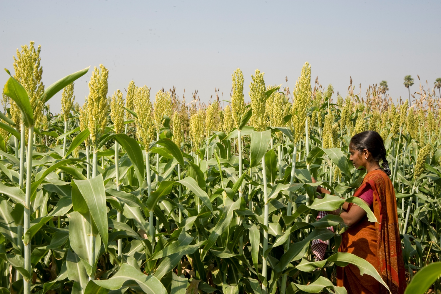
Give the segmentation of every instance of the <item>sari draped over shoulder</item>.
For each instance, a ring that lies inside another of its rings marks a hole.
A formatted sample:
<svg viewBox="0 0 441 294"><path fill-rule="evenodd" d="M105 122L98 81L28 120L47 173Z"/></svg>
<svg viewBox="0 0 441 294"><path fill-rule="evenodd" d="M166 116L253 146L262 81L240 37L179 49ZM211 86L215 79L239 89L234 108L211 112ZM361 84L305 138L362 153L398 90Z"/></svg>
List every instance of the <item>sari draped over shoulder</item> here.
<svg viewBox="0 0 441 294"><path fill-rule="evenodd" d="M396 199L392 183L386 173L381 170L375 170L368 173L365 177L361 185L354 194L355 197L359 197L364 189L368 186L373 190L373 202L372 209L377 219L376 223L369 222L366 216L356 224L350 227L346 232L342 234L342 242L339 248L339 252L348 252L356 255L368 261L376 268L380 275L388 286L392 293L403 294L406 286L404 263L402 256L402 251L398 223ZM386 288L370 276L366 275L361 276L358 268L352 264L345 267L337 267L337 286L344 286L349 293L389 293Z"/></svg>

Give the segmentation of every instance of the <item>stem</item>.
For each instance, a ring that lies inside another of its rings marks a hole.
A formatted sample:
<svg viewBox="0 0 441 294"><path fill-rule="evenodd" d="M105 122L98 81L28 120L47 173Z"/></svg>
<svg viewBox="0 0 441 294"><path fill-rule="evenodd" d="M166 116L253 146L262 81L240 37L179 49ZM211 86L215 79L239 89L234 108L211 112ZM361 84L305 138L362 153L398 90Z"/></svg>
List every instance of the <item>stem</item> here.
<svg viewBox="0 0 441 294"><path fill-rule="evenodd" d="M181 180L181 177L180 164L177 164L178 176L178 180ZM179 185L179 196L178 201L180 204L180 200L182 195L182 185ZM180 206L179 208L179 224L183 223L182 222L182 212Z"/></svg>
<svg viewBox="0 0 441 294"><path fill-rule="evenodd" d="M63 140L63 145L62 156L64 159L64 157L66 153L66 146L67 136L65 136ZM68 128L67 120L65 120L64 123L64 134L68 133L67 132L67 126ZM65 179L64 178L64 174L63 171L60 175L61 180Z"/></svg>
<svg viewBox="0 0 441 294"><path fill-rule="evenodd" d="M238 128L238 142L239 160L239 179L242 175L242 149L241 144L241 132ZM243 194L242 191L242 187L239 187L239 198L241 198Z"/></svg>
<svg viewBox="0 0 441 294"><path fill-rule="evenodd" d="M148 191L148 197L152 196L151 195L151 175L149 157L149 152L146 152L146 168L147 174L146 172ZM154 244L155 240L155 229L153 225L153 212L151 211L149 215L149 233L151 240L152 245Z"/></svg>
<svg viewBox="0 0 441 294"><path fill-rule="evenodd" d="M86 146L86 160L87 162L86 167L87 175L87 179L90 179L90 147L88 146Z"/></svg>
<svg viewBox="0 0 441 294"><path fill-rule="evenodd" d="M159 153L157 153L156 156L156 176L155 174L156 181L158 184L159 178ZM157 141L159 141L159 130L157 133Z"/></svg>
<svg viewBox="0 0 441 294"><path fill-rule="evenodd" d="M263 156L262 161L263 182L264 196L264 226L268 228L268 224L269 210L268 203L267 184L266 173L265 160ZM264 280L262 284L262 289L266 294L267 284L267 259L263 254L262 259L262 275L264 278ZM263 236L264 240L263 241L263 252L265 255L265 253L268 248L268 231L264 229Z"/></svg>
<svg viewBox="0 0 441 294"><path fill-rule="evenodd" d="M23 187L24 172L24 167L25 149L25 128L23 123L21 123L20 135L21 135L20 154L20 167L19 182L19 186L22 187Z"/></svg>
<svg viewBox="0 0 441 294"><path fill-rule="evenodd" d="M281 179L283 178L282 163L282 146L281 143L278 147L278 158L279 174L279 178Z"/></svg>
<svg viewBox="0 0 441 294"><path fill-rule="evenodd" d="M31 187L32 165L33 138L34 128L32 125L29 129L28 143L27 166L26 189L26 193L24 213L24 233L25 235L30 226L30 207ZM29 243L24 245L24 263L25 269L28 273L32 274L31 265L31 240ZM31 284L31 281L27 281L24 278L24 293L29 294L31 290L30 288ZM24 146L21 147L24 148Z"/></svg>
<svg viewBox="0 0 441 294"><path fill-rule="evenodd" d="M119 144L116 140L115 143L115 161L116 181L116 187L117 191L120 191L119 174ZM120 239L118 239L117 244L117 248L118 256L121 257L122 251L122 240ZM120 222L121 222L121 212L119 211L117 211L117 221Z"/></svg>
<svg viewBox="0 0 441 294"><path fill-rule="evenodd" d="M295 172L296 156L297 147L295 144L293 151L292 169L291 172L290 185L292 185L294 181ZM292 193L290 190L289 195L287 209L287 216L291 216L292 214ZM286 291L287 273L282 276L281 293L284 294ZM290 237L289 236L285 244L285 251L286 253L289 249L290 241Z"/></svg>

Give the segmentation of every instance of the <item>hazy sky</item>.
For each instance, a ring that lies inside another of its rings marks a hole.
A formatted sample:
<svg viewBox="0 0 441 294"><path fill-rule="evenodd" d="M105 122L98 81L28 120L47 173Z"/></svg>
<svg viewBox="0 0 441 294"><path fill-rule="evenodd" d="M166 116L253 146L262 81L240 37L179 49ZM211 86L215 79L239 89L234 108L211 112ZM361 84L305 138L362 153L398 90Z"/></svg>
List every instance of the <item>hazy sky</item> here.
<svg viewBox="0 0 441 294"><path fill-rule="evenodd" d="M307 60L312 66L312 83L317 75L322 85L332 84L337 92L346 96L350 75L355 85L362 84L363 95L369 85L387 80L392 98L407 97L407 90L403 85L403 76L410 74L415 78L415 84L410 90L417 91L418 83L417 74L432 87L435 79L441 76L441 50L440 27L441 1L332 1L136 1L22 1L0 0L0 69L5 67L13 71L13 56L18 48L32 40L42 45L43 82L47 86L66 75L86 67L104 64L109 70L109 96L117 89L124 90L132 79L139 86L146 85L152 88L151 97L162 88L168 89L175 85L179 97L185 92L187 103L196 88L202 101L208 102L216 87L224 94L223 99L228 99L231 87L231 75L236 68L241 68L245 77L244 96L248 99L250 77L257 68L265 73L265 84L279 84L293 88L304 64ZM76 101L82 105L88 93L90 72L75 83ZM61 93L50 100L51 111L58 112L61 104ZM6 73L1 73L0 82L3 86L8 77Z"/></svg>

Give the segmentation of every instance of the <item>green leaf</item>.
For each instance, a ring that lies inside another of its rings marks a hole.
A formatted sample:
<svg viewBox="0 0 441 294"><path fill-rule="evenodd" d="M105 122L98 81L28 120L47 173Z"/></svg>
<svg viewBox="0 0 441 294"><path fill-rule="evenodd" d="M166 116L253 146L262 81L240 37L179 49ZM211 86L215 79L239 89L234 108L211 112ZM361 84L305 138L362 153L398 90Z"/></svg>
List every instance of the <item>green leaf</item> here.
<svg viewBox="0 0 441 294"><path fill-rule="evenodd" d="M82 263L80 258L75 253L70 250L68 250L66 259L66 263L68 279L72 281L78 282L83 290L86 286L89 280L89 278L87 274L86 269Z"/></svg>
<svg viewBox="0 0 441 294"><path fill-rule="evenodd" d="M15 255L17 254L11 255L7 254L6 257L7 261L22 275L28 280L31 278L30 273L25 269L24 264L24 258L20 255Z"/></svg>
<svg viewBox="0 0 441 294"><path fill-rule="evenodd" d="M184 277L178 277L173 271L172 273L172 281L170 294L186 294L186 288L188 287L189 283L188 284L188 279Z"/></svg>
<svg viewBox="0 0 441 294"><path fill-rule="evenodd" d="M294 138L292 132L289 128L283 127L277 127L276 129L280 130L283 134L291 140L291 142L294 142Z"/></svg>
<svg viewBox="0 0 441 294"><path fill-rule="evenodd" d="M45 103L57 93L61 90L68 85L72 83L79 78L87 73L89 69L89 67L71 74L59 80L48 87L45 90L42 96L42 99Z"/></svg>
<svg viewBox="0 0 441 294"><path fill-rule="evenodd" d="M373 265L364 259L353 254L348 253L344 252L339 252L334 254L327 259L328 262L345 263L349 263L354 265L358 267L361 275L366 274L374 278L388 289L387 285L374 267ZM340 266L345 266L341 264L337 264ZM413 294L415 292L408 292Z"/></svg>
<svg viewBox="0 0 441 294"><path fill-rule="evenodd" d="M80 159L71 158L67 159L61 160L53 164L49 167L50 168L44 169L35 176L35 181L32 183L31 188L31 199L34 199L37 190L43 181L45 181L46 176L48 175L59 168L68 164L77 162L81 161Z"/></svg>
<svg viewBox="0 0 441 294"><path fill-rule="evenodd" d="M333 211L341 207L341 206L345 201L345 199L343 199L337 196L333 196L328 194L325 194L324 198L320 199L319 198L315 198L313 204L308 208L313 209L319 211Z"/></svg>
<svg viewBox="0 0 441 294"><path fill-rule="evenodd" d="M231 202L229 205L225 206L215 226L212 230L205 246L203 249L202 254L202 261L206 255L208 251L215 243L218 238L225 230L230 224L232 220L234 211L240 208L240 205L241 199L239 199L235 202Z"/></svg>
<svg viewBox="0 0 441 294"><path fill-rule="evenodd" d="M307 285L296 284L294 283L297 288L304 292L309 293L322 293L324 288L333 288L334 286L332 282L328 279L324 277L320 277L315 281Z"/></svg>
<svg viewBox="0 0 441 294"><path fill-rule="evenodd" d="M103 178L102 179L102 174L94 178L85 180L76 180L72 181L72 185L74 188L71 194L78 194L75 197L79 199L78 191L80 192L86 203L92 219L94 222L102 238L104 245L107 251L108 237L108 223L106 203L106 197ZM75 202L73 201L74 209L75 207ZM73 199L75 195L71 195Z"/></svg>
<svg viewBox="0 0 441 294"><path fill-rule="evenodd" d="M154 207L160 198L166 195L170 194L172 187L175 182L171 181L161 181L157 190L151 193L150 197L148 197L146 202L145 205L149 211L153 211Z"/></svg>
<svg viewBox="0 0 441 294"><path fill-rule="evenodd" d="M161 139L157 141L156 144L160 145L167 149L172 156L178 161L182 168L184 165L184 161L182 153L179 148L172 140L168 139Z"/></svg>
<svg viewBox="0 0 441 294"><path fill-rule="evenodd" d="M200 198L204 205L211 211L213 211L213 209L210 200L207 193L201 189L193 178L187 177L177 182L179 182L186 187L194 193L196 197Z"/></svg>
<svg viewBox="0 0 441 294"><path fill-rule="evenodd" d="M28 94L25 89L16 79L11 76L8 80L3 89L3 93L12 99L17 105L22 112L24 121L24 125L25 124L27 128L34 125L33 111Z"/></svg>
<svg viewBox="0 0 441 294"><path fill-rule="evenodd" d="M1 193L8 196L12 201L16 203L20 203L21 205L25 206L25 194L20 188L11 186L7 186L0 182L0 193Z"/></svg>
<svg viewBox="0 0 441 294"><path fill-rule="evenodd" d="M327 261L328 260L314 261L314 262L306 260L307 259L302 259L302 261L295 267L299 270L305 272L311 272L318 268L322 268L326 265Z"/></svg>
<svg viewBox="0 0 441 294"><path fill-rule="evenodd" d="M321 161L322 157L324 153L324 151L319 147L314 147L309 153L307 157L306 162L309 166L310 165L317 162L317 161Z"/></svg>
<svg viewBox="0 0 441 294"><path fill-rule="evenodd" d="M144 162L142 151L137 141L124 134L115 134L114 137L127 153L127 154L132 162L134 164L138 179L141 184L145 179L145 172L146 168Z"/></svg>
<svg viewBox="0 0 441 294"><path fill-rule="evenodd" d="M29 244L32 238L52 217L53 216L45 216L47 217L42 217L32 221L30 225L30 227L24 236L23 241L23 242L25 245Z"/></svg>
<svg viewBox="0 0 441 294"><path fill-rule="evenodd" d="M345 200L345 202L353 203L357 205L366 211L368 220L371 222L377 222L377 220L374 214L370 208L366 203L365 201L360 198L356 197L350 197Z"/></svg>
<svg viewBox="0 0 441 294"><path fill-rule="evenodd" d="M241 119L241 121L238 129L241 130L245 127L252 115L252 110L251 108L245 113L244 113Z"/></svg>
<svg viewBox="0 0 441 294"><path fill-rule="evenodd" d="M251 167L254 167L261 163L261 160L267 151L271 138L271 130L266 130L268 131L258 132L255 131L251 133L251 143L250 147L251 157Z"/></svg>
<svg viewBox="0 0 441 294"><path fill-rule="evenodd" d="M280 183L273 187L269 195L268 196L268 203L277 197L280 191L285 190L289 190L287 189L291 186L288 184L280 184Z"/></svg>
<svg viewBox="0 0 441 294"><path fill-rule="evenodd" d="M332 161L333 163L337 165L344 175L350 178L351 176L350 167L348 163L347 155L344 154L340 148L332 148L330 149L323 149L323 150L329 157Z"/></svg>
<svg viewBox="0 0 441 294"><path fill-rule="evenodd" d="M272 149L265 153L265 156L266 176L270 183L274 183L278 173L277 164L277 157L275 151Z"/></svg>
<svg viewBox="0 0 441 294"><path fill-rule="evenodd" d="M90 242L89 237L91 233L91 226L87 219L83 217L80 213L74 211L68 215L69 219L69 237L70 245L73 250L82 260L87 262L89 259L89 253L91 252L90 247Z"/></svg>
<svg viewBox="0 0 441 294"><path fill-rule="evenodd" d="M266 91L265 90L264 96L265 94L265 99L268 99L272 94L280 89L280 86L277 86L277 87L270 89Z"/></svg>
<svg viewBox="0 0 441 294"><path fill-rule="evenodd" d="M82 143L89 137L90 133L88 129L86 129L84 130L74 138L71 144L64 157L65 158L71 153Z"/></svg>
<svg viewBox="0 0 441 294"><path fill-rule="evenodd" d="M63 134L58 136L57 138L56 136L56 140L60 140L65 138L66 137L70 136L70 135L79 131L80 131L80 127L76 127L76 128L68 132L64 133Z"/></svg>
<svg viewBox="0 0 441 294"><path fill-rule="evenodd" d="M249 237L251 245L251 254L253 263L257 271L258 267L258 258L259 254L260 238L260 233L259 228L255 225L254 224L250 227L249 232Z"/></svg>
<svg viewBox="0 0 441 294"><path fill-rule="evenodd" d="M438 279L441 274L441 262L435 262L425 266L419 270L408 285L405 291L405 294L424 294L434 282Z"/></svg>
<svg viewBox="0 0 441 294"><path fill-rule="evenodd" d="M19 140L21 139L20 134L15 128L1 122L0 123L0 128L4 129L5 130L14 136Z"/></svg>
<svg viewBox="0 0 441 294"><path fill-rule="evenodd" d="M157 278L153 276L147 276L132 266L127 264L123 264L117 273L108 280L93 280L88 283L93 283L103 288L110 290L116 290L120 289L123 285L131 287L136 286L140 287L144 293L153 294L167 294L167 290ZM89 285L86 288L86 292L88 291Z"/></svg>
<svg viewBox="0 0 441 294"><path fill-rule="evenodd" d="M12 126L15 126L15 124L11 119L1 112L0 113L0 118L4 120L6 122Z"/></svg>

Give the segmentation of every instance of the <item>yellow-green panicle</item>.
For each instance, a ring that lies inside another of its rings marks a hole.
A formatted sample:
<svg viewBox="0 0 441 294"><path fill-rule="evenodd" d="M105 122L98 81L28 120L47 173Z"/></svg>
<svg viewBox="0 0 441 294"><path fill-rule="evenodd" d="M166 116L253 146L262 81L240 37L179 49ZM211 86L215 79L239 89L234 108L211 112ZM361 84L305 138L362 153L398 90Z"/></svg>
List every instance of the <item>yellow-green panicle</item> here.
<svg viewBox="0 0 441 294"><path fill-rule="evenodd" d="M252 80L250 84L250 89L249 94L251 99L252 115L252 119L253 125L256 131L262 131L266 130L267 124L265 113L265 103L266 105L265 96L265 91L266 89L264 79L264 73L262 73L258 70L256 70L254 75L251 76Z"/></svg>

